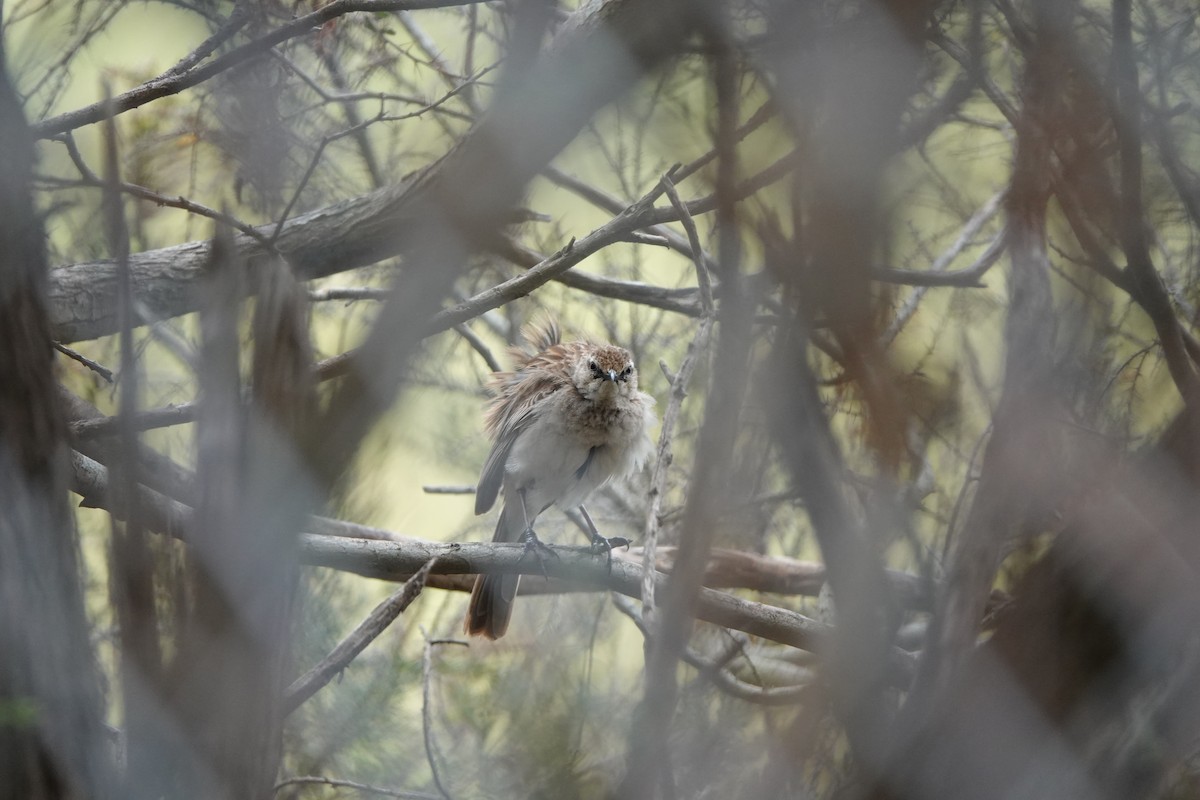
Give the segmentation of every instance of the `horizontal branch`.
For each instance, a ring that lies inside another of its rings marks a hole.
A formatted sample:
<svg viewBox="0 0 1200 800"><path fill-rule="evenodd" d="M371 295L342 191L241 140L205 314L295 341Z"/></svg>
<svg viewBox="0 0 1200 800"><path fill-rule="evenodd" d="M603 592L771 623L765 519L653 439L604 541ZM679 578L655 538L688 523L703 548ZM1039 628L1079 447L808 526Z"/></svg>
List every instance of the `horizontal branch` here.
<svg viewBox="0 0 1200 800"><path fill-rule="evenodd" d="M553 547L558 557L539 562L528 558L524 545L504 543L453 543L377 541L312 535L301 536L300 562L312 566L328 567L384 580L405 580L434 558L433 574L537 574L543 569L548 577L599 590L614 591L633 598L640 598L642 575L641 565L614 558L610 567L604 558L596 555L587 547ZM821 652L830 641L830 628L793 611L747 600L706 588L698 595L695 616L702 620L812 652ZM912 673L912 656L893 647L889 672L895 684L905 686ZM668 578L660 573L655 578L661 590Z"/></svg>
<svg viewBox="0 0 1200 800"><path fill-rule="evenodd" d="M443 800L442 795L436 795L422 792L387 788L350 780L338 779L321 776L298 776L280 780L274 787L274 794L278 794L280 790L290 786L317 785L327 786L336 789L351 789L361 793L374 794L395 798L399 800Z"/></svg>
<svg viewBox="0 0 1200 800"><path fill-rule="evenodd" d="M132 430L139 432L194 422L199 409L195 402L187 402L176 405L139 411L133 415ZM70 424L70 433L80 439L117 435L120 422L116 416L74 420Z"/></svg>
<svg viewBox="0 0 1200 800"><path fill-rule="evenodd" d="M788 595L818 596L827 579L826 567L823 563L715 547L710 554L703 581L704 585L713 588L735 588ZM917 575L888 569L886 575L892 594L902 608L931 611L933 584ZM655 565L657 570L668 573L672 570L678 548L658 546L655 552ZM642 548L633 548L627 553L618 550L616 557L638 563L642 562Z"/></svg>
<svg viewBox="0 0 1200 800"><path fill-rule="evenodd" d="M720 548L715 548L711 554L702 583L709 588L740 589L783 595L817 596L826 580L826 566L819 562ZM321 516L313 516L306 527L309 533L334 537L397 542L419 542L424 540L387 530ZM72 488L84 497L88 505L111 509L107 493L107 468L91 457L75 454L75 482ZM929 610L934 587L927 579L910 573L888 570L886 574L892 596L900 607L909 610ZM167 527L180 533L190 519L191 509L185 504L170 500L166 494L143 487L142 505L151 511L153 529L165 532ZM576 591L595 591L594 587L570 585L535 574L521 583L520 594L557 594ZM71 421L72 434L80 438L112 435L115 431L116 417L96 417ZM194 412L194 403L178 407L144 411L134 422L138 429L150 427L183 411ZM444 590L471 591L472 581L467 577L448 574L434 574L428 584ZM676 547L661 547L656 550L656 569L664 573L672 571ZM641 546L614 552L614 559L640 564L643 558ZM457 487L425 487L425 491L435 493L471 494L474 486ZM184 481L190 485L195 479L187 476ZM164 469L161 460L154 469ZM191 474L181 470L179 478Z"/></svg>
<svg viewBox="0 0 1200 800"><path fill-rule="evenodd" d="M610 564L587 548L554 546L557 557L540 563L527 557L524 545L501 543L440 543L414 539L352 538L344 535L300 534L299 558L303 565L326 567L374 578L397 581L406 580L435 558L430 574L451 576L490 573L541 575L543 566L546 576L582 590L614 591L640 600L643 572L641 566L615 557ZM812 652L819 652L829 640L829 627L793 611L747 600L706 588L697 599L696 618ZM110 490L108 471L102 464L78 453L72 454L71 490L83 497L84 506L103 508L122 519L125 513ZM185 539L194 515L192 508L146 488L140 488L140 509L148 528ZM898 648L892 648L890 674L897 685L906 686L913 670L913 657ZM331 520L313 519L313 528L350 534L361 526ZM661 585L669 578L657 572L655 580ZM382 533L363 528L370 536ZM439 585L431 576L429 586Z"/></svg>
<svg viewBox="0 0 1200 800"><path fill-rule="evenodd" d="M284 226L275 244L302 279L317 278L377 262L398 252L399 243L414 216L411 200L415 192L415 180L357 197L292 218ZM116 306L117 269L112 260L98 260L52 269L49 278L49 315L57 341L70 342L107 336L117 331ZM136 307L142 310L145 323L197 311L198 303L196 287L209 259L210 244L205 239L130 255L129 266ZM237 257L253 269L271 255L257 239L238 232L233 239ZM269 239L275 227L274 222L255 229Z"/></svg>

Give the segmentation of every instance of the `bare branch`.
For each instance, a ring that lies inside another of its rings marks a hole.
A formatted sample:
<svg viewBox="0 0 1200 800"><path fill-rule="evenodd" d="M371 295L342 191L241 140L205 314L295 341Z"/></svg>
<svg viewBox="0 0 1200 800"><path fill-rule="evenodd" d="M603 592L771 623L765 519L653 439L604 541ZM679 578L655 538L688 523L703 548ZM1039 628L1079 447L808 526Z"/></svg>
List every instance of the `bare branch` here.
<svg viewBox="0 0 1200 800"><path fill-rule="evenodd" d="M605 559L592 553L589 547L553 547L559 557L538 565L523 557L524 547L519 544L474 543L392 542L309 535L302 536L302 564L334 568L376 578L394 580L412 575L431 558L438 558L433 574L464 574L495 573L539 575L544 565L548 577L601 590L615 591L636 599L641 595L642 569L634 563L613 559L610 573ZM697 597L696 618L810 651L820 651L826 642L830 629L796 612L746 600L709 589L702 589ZM903 684L904 676L910 674L912 657L894 648L888 668L893 679ZM660 592L667 577L660 574L656 578Z"/></svg>
<svg viewBox="0 0 1200 800"><path fill-rule="evenodd" d="M300 559L306 565L329 567L374 578L408 580L435 558L430 574L457 575L487 573L541 575L543 566L548 577L597 590L612 590L634 598L641 597L642 569L638 565L614 558L610 570L604 558L598 557L588 548L554 547L560 558L539 565L524 557L523 544L465 543L446 544L416 540L391 541L311 534L301 535ZM699 594L696 616L700 619L810 651L819 649L827 636L827 628L795 612L742 599L705 588ZM119 516L124 511L114 504L107 487L107 469L92 460L74 453L71 490L84 497L86 506L106 508ZM191 526L192 510L184 505L143 489L147 526L179 537ZM893 652L895 678L901 686L912 666L911 657L898 650ZM657 591L661 591L665 576L656 576Z"/></svg>
<svg viewBox="0 0 1200 800"><path fill-rule="evenodd" d="M110 114L118 114L195 86L240 64L264 54L277 45L295 37L309 34L331 20L349 13L444 8L465 5L479 0L335 0L312 12L220 56L203 66L191 67L214 49L213 39L206 40L199 48L165 73L114 98L111 113L103 101L43 121L30 127L37 138L46 138L103 120ZM225 28L222 35L231 36L242 23L237 20Z"/></svg>
<svg viewBox="0 0 1200 800"><path fill-rule="evenodd" d="M114 376L112 370L72 349L65 346L58 342L53 342L54 349L71 359L83 365L97 374L109 384L113 384Z"/></svg>
<svg viewBox="0 0 1200 800"><path fill-rule="evenodd" d="M425 564L394 593L373 609L367 617L349 634L339 642L329 654L290 684L283 692L282 713L284 717L288 716L343 670L402 613L412 604L420 594L435 562L434 558Z"/></svg>
<svg viewBox="0 0 1200 800"><path fill-rule="evenodd" d="M440 794L446 800L453 800L444 783L438 763L439 757L433 737L432 703L431 699L432 667L433 646L447 641L433 641L426 635L423 649L422 668L422 718L423 738L427 759L434 783ZM466 646L466 642L455 640L455 644Z"/></svg>
<svg viewBox="0 0 1200 800"><path fill-rule="evenodd" d="M401 790L390 789L353 781L315 776L299 776L285 779L278 782L273 789L276 795L281 789L297 785L322 785L337 788L344 788L370 794L376 794L403 800L439 800L439 796L426 793Z"/></svg>

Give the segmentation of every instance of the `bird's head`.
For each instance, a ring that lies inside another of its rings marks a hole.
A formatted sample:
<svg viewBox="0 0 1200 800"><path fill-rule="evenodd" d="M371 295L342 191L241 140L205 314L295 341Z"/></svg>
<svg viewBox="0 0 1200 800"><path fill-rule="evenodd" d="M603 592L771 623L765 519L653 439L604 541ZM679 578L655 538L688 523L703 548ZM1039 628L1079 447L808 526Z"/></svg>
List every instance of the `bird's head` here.
<svg viewBox="0 0 1200 800"><path fill-rule="evenodd" d="M587 399L605 401L621 396L631 396L637 389L637 374L631 354L625 349L610 345L591 347L582 353L576 362L572 371L573 383L581 395Z"/></svg>

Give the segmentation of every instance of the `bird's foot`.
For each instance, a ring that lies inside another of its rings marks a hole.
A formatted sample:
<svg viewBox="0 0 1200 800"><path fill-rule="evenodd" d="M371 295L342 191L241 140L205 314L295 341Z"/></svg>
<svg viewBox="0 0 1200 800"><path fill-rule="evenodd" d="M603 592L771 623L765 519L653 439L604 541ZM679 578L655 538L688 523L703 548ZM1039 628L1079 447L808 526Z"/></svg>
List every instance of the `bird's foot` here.
<svg viewBox="0 0 1200 800"><path fill-rule="evenodd" d="M536 557L543 576L548 578L545 567L546 554L560 560L559 554L539 539L532 528L526 528L518 540L525 545L525 549L519 561L522 562L532 552Z"/></svg>
<svg viewBox="0 0 1200 800"><path fill-rule="evenodd" d="M606 556L606 565L610 573L612 566L612 551L618 547L623 547L628 548L630 545L630 541L623 537L618 537L606 538L595 532L592 537L591 547L592 553L598 555L602 553Z"/></svg>

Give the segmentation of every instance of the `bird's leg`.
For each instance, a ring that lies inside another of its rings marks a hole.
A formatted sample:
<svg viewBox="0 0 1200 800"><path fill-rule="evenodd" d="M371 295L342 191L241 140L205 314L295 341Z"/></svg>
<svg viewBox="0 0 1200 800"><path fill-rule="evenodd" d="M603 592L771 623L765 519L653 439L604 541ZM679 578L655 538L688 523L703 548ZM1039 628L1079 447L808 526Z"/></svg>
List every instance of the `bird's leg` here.
<svg viewBox="0 0 1200 800"><path fill-rule="evenodd" d="M587 525L591 541L592 551L597 554L602 553L606 554L608 567L611 571L612 555L612 550L617 547L627 547L631 544L628 539L621 537L606 538L602 536L584 506L580 505L579 510Z"/></svg>
<svg viewBox="0 0 1200 800"><path fill-rule="evenodd" d="M517 493L526 527L519 537L519 541L524 544L525 550L519 562L524 560L531 551L535 554L544 577L548 577L544 566L545 560L544 553L548 553L555 558L560 558L558 554L547 545L541 542L534 531L528 514L524 489L519 489Z"/></svg>

